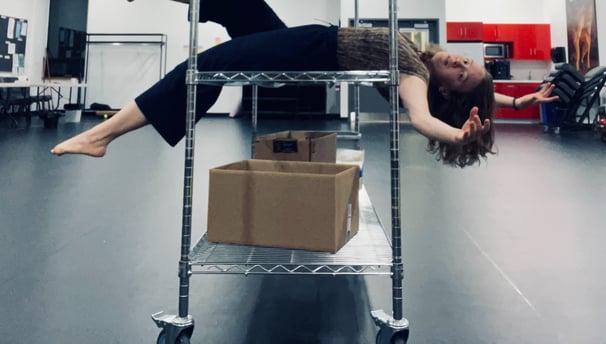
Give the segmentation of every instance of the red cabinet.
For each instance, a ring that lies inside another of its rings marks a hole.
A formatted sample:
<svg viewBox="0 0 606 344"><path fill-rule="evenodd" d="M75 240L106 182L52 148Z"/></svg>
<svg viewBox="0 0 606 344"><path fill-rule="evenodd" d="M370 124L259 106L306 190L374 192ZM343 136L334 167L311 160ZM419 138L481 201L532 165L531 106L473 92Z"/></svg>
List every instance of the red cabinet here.
<svg viewBox="0 0 606 344"><path fill-rule="evenodd" d="M513 44L513 59L524 60L550 60L551 41L550 24L518 24L518 35Z"/></svg>
<svg viewBox="0 0 606 344"><path fill-rule="evenodd" d="M495 92L508 96L516 97L520 97L530 93L534 93L541 83L519 82L510 82L494 82ZM540 106L533 106L522 109L516 111L514 108L497 108L494 117L496 119L519 120L525 120L540 121Z"/></svg>
<svg viewBox="0 0 606 344"><path fill-rule="evenodd" d="M509 43L515 41L518 31L517 24L484 24L483 39L484 42L500 42Z"/></svg>
<svg viewBox="0 0 606 344"><path fill-rule="evenodd" d="M512 54L510 58L516 60L550 60L551 40L551 32L549 24L484 24L483 42L512 43Z"/></svg>
<svg viewBox="0 0 606 344"><path fill-rule="evenodd" d="M456 41L474 41L478 42L482 41L483 37L484 25L482 22L446 22L447 34L447 41L451 42Z"/></svg>

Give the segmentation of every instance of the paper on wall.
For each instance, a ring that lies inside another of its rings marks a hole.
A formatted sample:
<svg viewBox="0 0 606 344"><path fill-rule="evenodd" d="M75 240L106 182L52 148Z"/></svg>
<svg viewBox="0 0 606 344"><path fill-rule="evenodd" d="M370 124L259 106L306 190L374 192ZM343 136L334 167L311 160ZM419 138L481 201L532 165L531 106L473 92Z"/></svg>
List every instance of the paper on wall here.
<svg viewBox="0 0 606 344"><path fill-rule="evenodd" d="M21 35L21 21L19 20L16 21L15 30L15 37L16 39L20 39Z"/></svg>
<svg viewBox="0 0 606 344"><path fill-rule="evenodd" d="M8 22L7 33L7 37L8 39L12 39L14 38L15 22L14 18L9 18Z"/></svg>

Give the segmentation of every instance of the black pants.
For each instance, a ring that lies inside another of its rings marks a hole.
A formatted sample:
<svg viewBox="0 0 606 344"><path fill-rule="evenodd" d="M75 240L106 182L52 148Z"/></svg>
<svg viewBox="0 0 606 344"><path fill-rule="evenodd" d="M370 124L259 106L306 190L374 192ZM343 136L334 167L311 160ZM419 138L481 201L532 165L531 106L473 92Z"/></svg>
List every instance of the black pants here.
<svg viewBox="0 0 606 344"><path fill-rule="evenodd" d="M170 145L174 145L183 137L185 129L186 96L185 73L187 66L187 61L176 67L161 80L135 99L135 101L148 120ZM262 0L200 0L199 22L212 21L224 26L231 37L235 38L261 32L283 29L287 27L273 10ZM200 70L219 70L220 62L227 62L229 51L235 48L221 49L213 49L198 55L198 66ZM219 86L197 85L197 114L204 114L216 102L221 90Z"/></svg>
<svg viewBox="0 0 606 344"><path fill-rule="evenodd" d="M230 37L234 38L254 33L286 28L286 26L273 10L264 0L200 0L200 6L199 21L204 22L211 21L224 26Z"/></svg>
<svg viewBox="0 0 606 344"><path fill-rule="evenodd" d="M203 71L306 71L312 70L323 71L338 70L336 51L338 27L333 26L329 27L318 25L307 25L298 27L259 32L240 36L198 54L198 70ZM134 100L146 118L170 145L176 145L185 134L186 102L186 93L185 74L187 67L187 60L176 67L161 80ZM221 86L198 85L196 101L197 120L216 102L221 90Z"/></svg>

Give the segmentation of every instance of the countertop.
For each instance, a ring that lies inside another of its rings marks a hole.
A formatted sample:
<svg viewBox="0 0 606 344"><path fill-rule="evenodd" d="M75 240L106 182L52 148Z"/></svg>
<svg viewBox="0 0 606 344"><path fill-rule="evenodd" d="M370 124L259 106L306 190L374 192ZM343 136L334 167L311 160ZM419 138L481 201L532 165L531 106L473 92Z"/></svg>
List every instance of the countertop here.
<svg viewBox="0 0 606 344"><path fill-rule="evenodd" d="M526 83L539 84L543 83L543 80L524 80L512 79L510 80L495 80L492 82L497 83Z"/></svg>

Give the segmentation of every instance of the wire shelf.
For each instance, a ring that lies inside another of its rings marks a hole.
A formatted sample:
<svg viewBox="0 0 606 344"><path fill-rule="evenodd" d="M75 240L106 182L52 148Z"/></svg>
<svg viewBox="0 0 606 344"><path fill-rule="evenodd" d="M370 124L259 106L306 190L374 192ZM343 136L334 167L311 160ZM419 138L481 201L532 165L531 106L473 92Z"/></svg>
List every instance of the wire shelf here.
<svg viewBox="0 0 606 344"><path fill-rule="evenodd" d="M190 253L190 263L193 274L308 274L341 275L361 274L374 275L391 275L392 257L391 245L365 189L361 188L359 195L360 220L358 233L342 248L336 253L319 252L227 244L208 243L205 234Z"/></svg>
<svg viewBox="0 0 606 344"><path fill-rule="evenodd" d="M280 87L286 84L302 84L309 83L313 84L322 83L339 83L343 82L365 84L372 86L376 84L387 84L390 80L390 71L384 70L379 70L375 71L277 71L273 72L267 71L254 71L238 72L234 71L212 72L198 72L194 74L193 83L199 84L220 85L229 85L233 86L254 84L265 87Z"/></svg>

